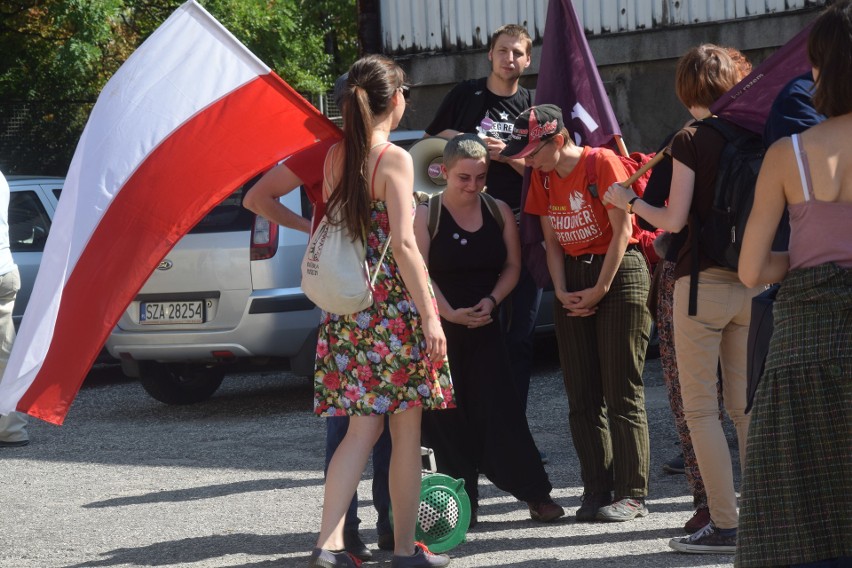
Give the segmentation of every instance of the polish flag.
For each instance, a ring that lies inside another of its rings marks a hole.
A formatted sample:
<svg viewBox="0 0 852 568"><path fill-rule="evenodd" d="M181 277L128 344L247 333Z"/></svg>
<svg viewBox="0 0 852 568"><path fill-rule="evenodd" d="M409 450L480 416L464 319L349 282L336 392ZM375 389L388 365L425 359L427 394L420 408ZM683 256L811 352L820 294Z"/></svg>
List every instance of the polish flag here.
<svg viewBox="0 0 852 568"><path fill-rule="evenodd" d="M198 221L242 183L290 155L301 171L321 172L321 153L315 150L340 137L340 131L258 59L194 0L179 7L131 56L105 86L93 110L71 163L34 289L4 376L0 380L0 415L16 410L61 425L81 384L121 314L167 252Z"/></svg>

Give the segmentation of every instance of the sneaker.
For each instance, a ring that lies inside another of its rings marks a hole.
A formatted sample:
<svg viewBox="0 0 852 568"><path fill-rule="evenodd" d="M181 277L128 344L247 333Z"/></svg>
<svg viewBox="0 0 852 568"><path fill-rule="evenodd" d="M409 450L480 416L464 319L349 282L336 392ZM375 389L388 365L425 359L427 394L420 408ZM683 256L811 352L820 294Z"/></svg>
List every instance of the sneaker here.
<svg viewBox="0 0 852 568"><path fill-rule="evenodd" d="M378 535L378 539L377 543L379 549L387 551L393 551L395 547L394 533L384 533Z"/></svg>
<svg viewBox="0 0 852 568"><path fill-rule="evenodd" d="M611 504L612 500L610 493L591 493L582 495L582 503L576 512L576 520L579 522L591 522L595 520L598 512L601 508Z"/></svg>
<svg viewBox="0 0 852 568"><path fill-rule="evenodd" d="M684 531L688 534L692 534L704 527L711 521L709 509L707 506L696 509L692 517L688 520L684 526Z"/></svg>
<svg viewBox="0 0 852 568"><path fill-rule="evenodd" d="M344 550L352 555L362 561L367 561L372 559L372 552L367 547L361 539L357 530L353 531L344 531Z"/></svg>
<svg viewBox="0 0 852 568"><path fill-rule="evenodd" d="M566 514L563 508L557 504L551 499L548 496L544 501L536 502L531 501L527 502L532 520L545 523L552 522Z"/></svg>
<svg viewBox="0 0 852 568"><path fill-rule="evenodd" d="M728 530L725 535L711 522L701 529L688 537L670 539L669 546L676 551L688 553L698 553L711 554L732 553L736 553L736 529Z"/></svg>
<svg viewBox="0 0 852 568"><path fill-rule="evenodd" d="M649 513L643 498L635 498L625 497L615 501L611 504L603 507L598 510L595 518L600 521L617 522L622 522L632 520L638 517L646 517Z"/></svg>
<svg viewBox="0 0 852 568"><path fill-rule="evenodd" d="M685 474L685 463L684 458L682 453L679 456L673 459L666 463L662 467L663 471L669 474Z"/></svg>
<svg viewBox="0 0 852 568"><path fill-rule="evenodd" d="M0 448L22 447L26 446L30 443L30 439L24 439L22 440L10 441L6 441L0 440Z"/></svg>
<svg viewBox="0 0 852 568"><path fill-rule="evenodd" d="M447 566L450 562L449 556L441 554L432 554L425 545L419 542L415 542L415 553L410 556L403 556L393 555L391 562L391 568L429 568L434 567L438 568Z"/></svg>
<svg viewBox="0 0 852 568"><path fill-rule="evenodd" d="M360 568L362 562L353 556L349 552L343 551L333 552L325 549L315 548L311 554L310 561L308 568Z"/></svg>

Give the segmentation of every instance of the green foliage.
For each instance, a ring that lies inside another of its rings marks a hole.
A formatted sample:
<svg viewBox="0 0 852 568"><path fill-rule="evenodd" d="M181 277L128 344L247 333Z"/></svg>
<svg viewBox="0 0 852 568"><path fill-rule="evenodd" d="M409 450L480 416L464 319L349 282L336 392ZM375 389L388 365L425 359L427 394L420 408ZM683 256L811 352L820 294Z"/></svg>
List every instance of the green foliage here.
<svg viewBox="0 0 852 568"><path fill-rule="evenodd" d="M181 4L184 0L0 0L0 118L0 168L7 172L64 173L91 108L103 86L133 51ZM329 89L335 77L345 70L357 55L356 0L198 0L202 5L253 52L299 92L317 93Z"/></svg>

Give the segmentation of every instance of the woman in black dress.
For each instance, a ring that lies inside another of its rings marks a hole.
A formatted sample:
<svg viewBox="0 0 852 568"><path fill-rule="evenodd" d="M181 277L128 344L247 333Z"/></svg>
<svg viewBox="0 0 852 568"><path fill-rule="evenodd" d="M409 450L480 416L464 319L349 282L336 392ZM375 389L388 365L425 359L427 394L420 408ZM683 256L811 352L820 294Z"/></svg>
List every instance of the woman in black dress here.
<svg viewBox="0 0 852 568"><path fill-rule="evenodd" d="M419 206L415 220L415 233L420 250L428 265L447 341L448 355L454 378L456 409L424 416L422 433L424 444L434 450L438 471L463 480L473 508L472 525L477 518L479 473L486 475L496 486L528 504L531 518L540 522L550 522L564 515L564 510L550 499L551 486L530 432L521 402L515 388L501 330L494 316L498 304L509 295L518 280L520 268L520 245L514 216L508 205L483 194L489 159L486 146L476 135L466 134L451 139L445 147L442 171L448 183L439 203L433 201L431 207L440 207L437 228L429 224L429 206Z"/></svg>

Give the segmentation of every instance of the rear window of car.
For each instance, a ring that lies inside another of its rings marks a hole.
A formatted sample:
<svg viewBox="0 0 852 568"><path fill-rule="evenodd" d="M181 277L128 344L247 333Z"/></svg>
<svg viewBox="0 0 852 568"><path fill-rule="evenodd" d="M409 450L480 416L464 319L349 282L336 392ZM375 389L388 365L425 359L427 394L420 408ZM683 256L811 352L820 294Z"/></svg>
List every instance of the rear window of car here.
<svg viewBox="0 0 852 568"><path fill-rule="evenodd" d="M197 234L219 232L234 232L251 230L254 220L254 214L242 206L244 195L256 180L252 180L228 196L196 224L188 233Z"/></svg>
<svg viewBox="0 0 852 568"><path fill-rule="evenodd" d="M261 178L260 174L245 184L226 198L191 229L189 233L196 234L216 232L227 232L250 231L253 225L255 214L242 206L243 199L250 188ZM303 187L299 188L301 200L301 215L306 218L311 219L312 206Z"/></svg>

